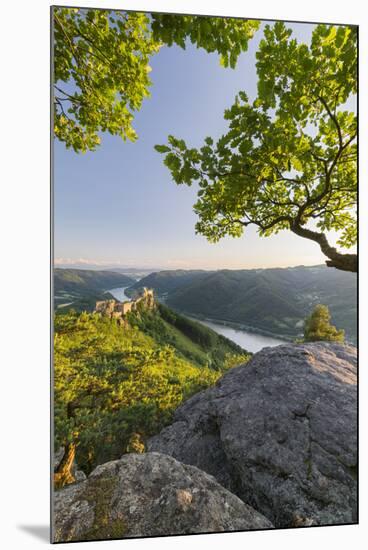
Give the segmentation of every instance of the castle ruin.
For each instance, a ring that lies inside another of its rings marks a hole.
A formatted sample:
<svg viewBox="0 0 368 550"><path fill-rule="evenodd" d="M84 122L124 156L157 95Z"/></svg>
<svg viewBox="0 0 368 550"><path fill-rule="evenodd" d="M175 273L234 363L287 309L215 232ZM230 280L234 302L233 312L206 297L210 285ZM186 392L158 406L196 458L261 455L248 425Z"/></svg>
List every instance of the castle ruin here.
<svg viewBox="0 0 368 550"><path fill-rule="evenodd" d="M127 313L136 311L139 304L143 304L148 309L152 309L155 304L153 289L148 289L144 287L140 295L136 299L123 302L113 299L101 301L97 301L94 312L100 313L111 318L124 319Z"/></svg>

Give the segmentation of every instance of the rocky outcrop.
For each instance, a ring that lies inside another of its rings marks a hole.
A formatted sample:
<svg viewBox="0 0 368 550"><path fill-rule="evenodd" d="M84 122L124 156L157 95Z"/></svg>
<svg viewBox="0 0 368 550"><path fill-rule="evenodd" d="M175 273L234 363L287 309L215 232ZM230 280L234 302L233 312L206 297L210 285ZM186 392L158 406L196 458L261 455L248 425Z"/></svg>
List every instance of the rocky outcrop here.
<svg viewBox="0 0 368 550"><path fill-rule="evenodd" d="M122 302L114 299L99 301L97 301L94 312L96 313L100 313L105 316L119 320L123 320L128 313L137 311L140 305L148 309L151 309L155 307L155 302L153 290L143 287L139 296L133 300Z"/></svg>
<svg viewBox="0 0 368 550"><path fill-rule="evenodd" d="M214 478L192 466L182 464L171 457L155 453L125 455L120 460L109 462L97 467L86 480L66 487L56 492L54 500L54 542L106 539L142 536L167 535L272 528L272 524L264 517L216 482Z"/></svg>
<svg viewBox="0 0 368 550"><path fill-rule="evenodd" d="M166 453L187 464L194 465L211 474L225 487L263 514L278 527L348 523L356 522L357 425L356 350L353 346L320 342L300 345L289 344L265 349L255 355L249 363L231 370L221 378L215 387L197 394L182 405L175 413L174 423L148 442L148 450Z"/></svg>

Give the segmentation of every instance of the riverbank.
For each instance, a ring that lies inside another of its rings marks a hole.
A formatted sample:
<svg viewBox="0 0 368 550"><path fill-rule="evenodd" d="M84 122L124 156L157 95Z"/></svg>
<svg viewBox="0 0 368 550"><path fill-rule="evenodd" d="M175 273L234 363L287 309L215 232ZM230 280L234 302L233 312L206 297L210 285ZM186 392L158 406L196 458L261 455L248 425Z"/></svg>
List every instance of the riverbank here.
<svg viewBox="0 0 368 550"><path fill-rule="evenodd" d="M290 336L279 334L248 325L225 320L221 319L210 318L196 314L190 313L183 310L179 312L194 320L212 323L237 330L277 339L281 340L285 342L295 342L295 337L290 335Z"/></svg>

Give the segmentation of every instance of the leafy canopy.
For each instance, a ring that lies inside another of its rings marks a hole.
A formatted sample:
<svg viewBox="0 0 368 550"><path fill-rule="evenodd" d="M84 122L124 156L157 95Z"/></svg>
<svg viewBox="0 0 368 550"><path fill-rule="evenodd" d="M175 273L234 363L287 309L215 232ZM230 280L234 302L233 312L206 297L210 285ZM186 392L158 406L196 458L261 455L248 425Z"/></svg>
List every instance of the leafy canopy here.
<svg viewBox="0 0 368 550"><path fill-rule="evenodd" d="M170 46L175 44L185 49L187 40L209 52L219 52L223 66L234 67L239 54L247 49L248 41L260 25L258 21L253 21L207 17L154 14L150 16L144 13L76 8L55 8L53 10L54 32L54 106L55 136L78 153L96 149L100 142L99 132L107 132L133 142L138 137L133 127L134 114L141 108L143 100L150 95L149 88L151 84L149 60L165 44Z"/></svg>
<svg viewBox="0 0 368 550"><path fill-rule="evenodd" d="M304 342L323 341L344 342L344 330L339 330L330 323L330 313L328 308L326 305L318 304L314 309L311 315L305 320L304 335Z"/></svg>
<svg viewBox="0 0 368 550"><path fill-rule="evenodd" d="M99 131L107 131L124 139L135 140L136 134L132 127L133 112L139 109L144 98L149 95L148 88L150 84L148 63L150 56L158 51L159 44L148 30L148 19L146 15L138 13L110 12L101 10L87 10L76 8L54 8L54 78L55 136L77 152L95 149L100 142Z"/></svg>
<svg viewBox="0 0 368 550"><path fill-rule="evenodd" d="M220 62L222 66L227 67L235 68L237 60L241 52L247 51L249 41L260 26L260 21L217 17L183 15L163 14L152 14L152 30L154 37L162 43L171 46L175 44L185 49L188 40L198 48L202 48L208 52L216 52L220 54Z"/></svg>
<svg viewBox="0 0 368 550"><path fill-rule="evenodd" d="M165 154L164 162L171 172L174 181L178 184L198 184L198 200L193 207L199 218L195 230L214 243L226 235L240 237L249 225L256 225L261 236L267 236L287 228L300 236L314 240L335 267L354 271L354 255L340 254L330 246L324 233L333 229L339 233L338 245L349 248L356 243L356 222L354 210L356 204L357 182L356 165L357 147L356 143L357 125L355 113L347 110L346 103L357 91L356 30L351 27L319 25L315 27L310 46L298 42L282 21L271 26L267 25L257 53L258 97L251 103L245 92L240 91L230 109L226 110L224 116L229 124L229 131L216 142L210 137L205 138L202 148L191 148L181 139L169 135L168 144L155 146L158 152Z"/></svg>

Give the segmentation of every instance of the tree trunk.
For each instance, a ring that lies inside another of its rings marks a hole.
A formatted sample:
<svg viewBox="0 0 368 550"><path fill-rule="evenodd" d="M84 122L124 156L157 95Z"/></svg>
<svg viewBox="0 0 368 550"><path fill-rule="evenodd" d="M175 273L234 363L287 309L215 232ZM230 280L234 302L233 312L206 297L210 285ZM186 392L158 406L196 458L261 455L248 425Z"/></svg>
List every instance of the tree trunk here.
<svg viewBox="0 0 368 550"><path fill-rule="evenodd" d="M334 267L337 269L357 273L358 269L357 254L343 254L338 252L334 247L330 246L325 235L324 234L307 229L296 223L291 224L291 231L300 236L316 242L318 243L323 254L329 258L326 262L327 267Z"/></svg>
<svg viewBox="0 0 368 550"><path fill-rule="evenodd" d="M65 447L65 449L63 457L55 471L54 478L55 488L60 488L68 484L75 482L75 479L72 470L75 457L76 447L75 443L68 443Z"/></svg>

